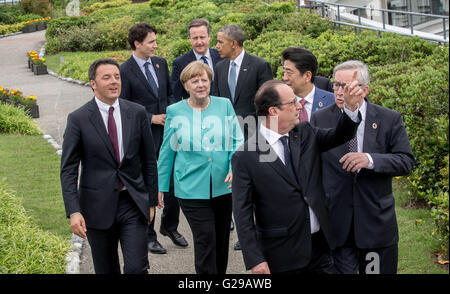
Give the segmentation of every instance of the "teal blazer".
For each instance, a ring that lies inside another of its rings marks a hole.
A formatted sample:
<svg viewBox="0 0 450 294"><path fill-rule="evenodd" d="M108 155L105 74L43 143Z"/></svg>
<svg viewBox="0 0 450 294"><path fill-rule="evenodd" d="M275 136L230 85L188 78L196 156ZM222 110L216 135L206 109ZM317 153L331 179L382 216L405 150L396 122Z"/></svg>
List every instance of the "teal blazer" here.
<svg viewBox="0 0 450 294"><path fill-rule="evenodd" d="M236 149L245 141L232 105L229 99L214 96L210 96L211 100L210 105L202 112L194 110L187 104L187 99L171 105L167 108L163 139L158 161L158 181L159 191L168 192L173 167L174 188L175 196L184 199L205 199L231 193L231 189L226 189L230 184L224 182L226 176L231 170L231 158ZM212 195L210 195L210 182L212 189Z"/></svg>

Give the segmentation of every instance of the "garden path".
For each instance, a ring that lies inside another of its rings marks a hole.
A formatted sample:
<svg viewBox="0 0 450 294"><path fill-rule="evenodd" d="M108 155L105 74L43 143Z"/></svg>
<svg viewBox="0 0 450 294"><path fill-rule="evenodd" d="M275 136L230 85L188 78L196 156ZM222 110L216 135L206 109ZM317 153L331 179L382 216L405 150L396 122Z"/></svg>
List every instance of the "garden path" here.
<svg viewBox="0 0 450 294"><path fill-rule="evenodd" d="M52 136L58 144L62 146L63 135L68 114L82 105L92 98L93 94L90 88L77 84L66 82L49 75L35 75L28 69L26 52L33 50L39 51L45 42L45 30L32 33L22 34L0 38L0 85L8 88L19 89L26 95L35 94L37 98L40 114L40 118L36 120L43 132ZM180 219L179 232L184 235L189 243L188 248L181 248L174 245L169 238L162 236L158 233L158 240L167 250L167 254L161 255L149 254L150 268L149 272L155 274L194 274L194 259L192 235L184 215L180 213ZM233 245L237 240L235 229L230 236L230 246L228 268L227 273L234 274L246 273L241 252L232 250ZM82 249L80 268L80 273L85 274L94 273L91 254L88 242L85 242ZM154 228L159 228L161 211L158 209Z"/></svg>

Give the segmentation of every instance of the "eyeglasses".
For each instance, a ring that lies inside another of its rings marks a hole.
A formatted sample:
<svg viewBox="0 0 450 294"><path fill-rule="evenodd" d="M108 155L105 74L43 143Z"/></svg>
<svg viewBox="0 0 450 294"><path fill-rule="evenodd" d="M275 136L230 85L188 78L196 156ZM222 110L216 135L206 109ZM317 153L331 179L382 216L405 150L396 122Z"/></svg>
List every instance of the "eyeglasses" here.
<svg viewBox="0 0 450 294"><path fill-rule="evenodd" d="M337 91L341 86L343 90L347 84L348 83L344 83L336 82L337 81L333 82L333 90ZM358 84L358 86L362 87L363 86L362 84Z"/></svg>
<svg viewBox="0 0 450 294"><path fill-rule="evenodd" d="M285 103L280 103L273 105L276 107L283 105L295 105L296 101L297 103L297 99L295 96L294 99L292 101Z"/></svg>

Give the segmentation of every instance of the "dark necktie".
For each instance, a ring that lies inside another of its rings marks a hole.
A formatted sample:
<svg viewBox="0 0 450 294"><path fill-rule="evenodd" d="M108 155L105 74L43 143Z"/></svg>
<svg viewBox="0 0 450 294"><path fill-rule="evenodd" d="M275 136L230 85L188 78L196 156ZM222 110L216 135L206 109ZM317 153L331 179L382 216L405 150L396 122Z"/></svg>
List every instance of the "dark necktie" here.
<svg viewBox="0 0 450 294"><path fill-rule="evenodd" d="M349 152L358 152L358 144L357 137L356 135L349 141L348 142L348 148Z"/></svg>
<svg viewBox="0 0 450 294"><path fill-rule="evenodd" d="M120 164L120 156L118 140L117 128L115 120L113 115L114 109L115 108L111 106L109 109L108 118L108 135L112 144L118 165ZM120 182L120 190L122 190L123 186L123 182Z"/></svg>
<svg viewBox="0 0 450 294"><path fill-rule="evenodd" d="M293 177L295 179L296 179L295 172L292 163L290 149L288 143L288 138L287 136L283 136L279 138L279 139L283 145L284 155L284 159L285 165Z"/></svg>
<svg viewBox="0 0 450 294"><path fill-rule="evenodd" d="M207 57L206 56L202 56L200 59L207 65L209 66L207 59Z"/></svg>
<svg viewBox="0 0 450 294"><path fill-rule="evenodd" d="M149 62L145 62L144 64L145 74L150 85L156 97L158 97L158 88L156 83L148 67L150 64Z"/></svg>
<svg viewBox="0 0 450 294"><path fill-rule="evenodd" d="M302 99L299 101L302 106L302 107L299 112L299 118L300 122L304 121L308 121L308 115L305 106L306 102L307 103L306 99Z"/></svg>
<svg viewBox="0 0 450 294"><path fill-rule="evenodd" d="M231 68L229 73L228 82L230 92L232 100L233 103L235 98L236 80L236 68L237 64L233 61L231 63Z"/></svg>

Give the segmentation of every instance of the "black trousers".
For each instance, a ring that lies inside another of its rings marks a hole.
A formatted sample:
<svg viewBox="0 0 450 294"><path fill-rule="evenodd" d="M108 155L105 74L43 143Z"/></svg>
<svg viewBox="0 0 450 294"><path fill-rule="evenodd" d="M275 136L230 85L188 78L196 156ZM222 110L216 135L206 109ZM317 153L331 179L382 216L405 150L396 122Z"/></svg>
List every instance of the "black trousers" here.
<svg viewBox="0 0 450 294"><path fill-rule="evenodd" d="M336 271L341 274L367 274L397 274L398 256L398 245L397 243L391 246L380 248L358 248L355 243L353 221L349 234L345 243L341 246L332 251L332 255L334 262Z"/></svg>
<svg viewBox="0 0 450 294"><path fill-rule="evenodd" d="M149 268L146 237L145 239L147 227L147 220L137 206L127 190L120 192L119 201L115 220L112 226L106 230L102 230L87 228L87 236L91 249L95 272L98 274L121 274L118 253L118 244L120 240L124 263L124 268L123 270L125 274L148 274L147 269Z"/></svg>
<svg viewBox="0 0 450 294"><path fill-rule="evenodd" d="M329 274L336 274L335 270L333 266L333 261L331 255L331 251L326 240L322 230L319 231L311 235L312 248L311 257L309 264L304 268L294 270L290 271L275 273L273 274L312 274L316 275Z"/></svg>
<svg viewBox="0 0 450 294"><path fill-rule="evenodd" d="M231 194L227 194L205 200L193 199L184 199L178 198L182 210L190 226L193 236L194 247L195 269L197 274L225 274L227 268L231 217L232 211L232 201Z"/></svg>
<svg viewBox="0 0 450 294"><path fill-rule="evenodd" d="M179 219L180 207L177 199L174 194L173 175L172 175L169 188L169 192L164 192L164 206L161 217L161 221L160 226L164 228L167 231L176 231L178 227L179 223ZM148 238L148 242L155 241L157 240L157 235L154 228L154 223L156 216L156 208L155 210L155 216L151 223L149 223L147 233Z"/></svg>

